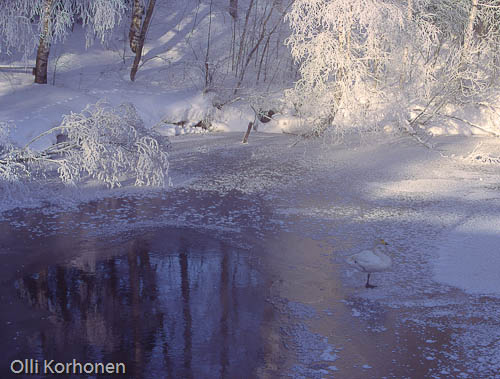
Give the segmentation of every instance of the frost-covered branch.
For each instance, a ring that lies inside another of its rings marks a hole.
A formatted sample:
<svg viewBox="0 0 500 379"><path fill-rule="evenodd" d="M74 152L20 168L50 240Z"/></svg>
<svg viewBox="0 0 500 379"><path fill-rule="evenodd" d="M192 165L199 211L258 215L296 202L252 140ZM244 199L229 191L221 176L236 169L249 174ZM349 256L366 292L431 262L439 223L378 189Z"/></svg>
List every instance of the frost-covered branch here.
<svg viewBox="0 0 500 379"><path fill-rule="evenodd" d="M131 177L135 178L135 186L166 186L169 163L168 156L169 140L144 127L132 104L124 104L116 108L111 107L102 102L96 104L88 106L80 113L74 113L64 116L62 124L34 138L23 148L16 148L7 142L5 136L0 142L0 181L21 181L29 178L32 172L48 172L55 167L59 177L64 184L75 185L88 175L112 188L121 186L123 181ZM67 141L56 144L40 152L30 150L31 144L46 135L57 131L67 135ZM6 135L7 126L0 128Z"/></svg>

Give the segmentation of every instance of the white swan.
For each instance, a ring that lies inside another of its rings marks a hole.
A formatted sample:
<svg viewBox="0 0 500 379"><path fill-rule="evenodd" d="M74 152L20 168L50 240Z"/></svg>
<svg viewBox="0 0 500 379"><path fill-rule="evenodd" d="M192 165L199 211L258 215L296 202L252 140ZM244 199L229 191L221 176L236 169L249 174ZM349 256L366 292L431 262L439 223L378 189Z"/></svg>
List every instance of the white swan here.
<svg viewBox="0 0 500 379"><path fill-rule="evenodd" d="M368 288L374 288L377 286L369 284L370 275L374 272L386 271L391 267L392 261L390 257L382 253L380 250L384 248L389 244L382 239L375 242L374 250L364 250L347 258L347 262L359 270L368 274L367 281L365 287Z"/></svg>

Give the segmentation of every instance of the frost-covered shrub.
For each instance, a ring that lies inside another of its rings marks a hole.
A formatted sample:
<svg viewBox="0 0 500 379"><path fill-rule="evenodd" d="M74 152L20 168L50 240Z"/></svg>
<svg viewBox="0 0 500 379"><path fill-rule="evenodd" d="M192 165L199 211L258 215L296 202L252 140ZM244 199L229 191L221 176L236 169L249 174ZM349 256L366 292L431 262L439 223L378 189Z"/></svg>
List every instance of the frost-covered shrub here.
<svg viewBox="0 0 500 379"><path fill-rule="evenodd" d="M80 180L81 173L85 173L111 187L120 186L120 181L128 175L133 174L135 178L135 185L165 186L169 166L167 149L169 145L168 137L161 136L152 131L145 128L134 107L130 104L123 104L117 108L110 107L101 102L94 105L88 106L80 113L73 113L65 116L59 128L68 138L63 157L60 161L58 171L63 182L72 184Z"/></svg>
<svg viewBox="0 0 500 379"><path fill-rule="evenodd" d="M0 122L0 153L10 145L9 138L10 130L11 128L9 124L5 122L1 121Z"/></svg>
<svg viewBox="0 0 500 379"><path fill-rule="evenodd" d="M25 165L29 162L22 159L19 155L19 153L10 142L9 137L11 125L5 122L0 122L0 200L11 198L13 193L19 193L21 188L20 183L21 179L26 179L30 178L30 173Z"/></svg>
<svg viewBox="0 0 500 379"><path fill-rule="evenodd" d="M380 97L380 83L392 59L391 52L399 49L393 36L400 34L404 26L404 12L398 4L379 0L342 0L338 1L318 0L296 0L287 16L293 31L287 42L294 57L300 65L299 72L301 77L292 91L288 91L287 96L290 101L303 116L308 117L312 116L321 124L330 125L342 113L346 113Z"/></svg>
<svg viewBox="0 0 500 379"><path fill-rule="evenodd" d="M130 103L114 108L102 102L88 106L80 113L74 113L64 116L62 124L35 138L24 148L16 148L7 142L1 143L0 158L0 182L7 183L21 182L30 179L38 179L48 175L55 166L62 182L69 185L75 185L86 176L94 178L111 188L121 186L121 182L131 177L135 178L135 185L166 186L169 165L168 156L169 139L145 128L134 107ZM58 143L41 152L36 152L29 149L29 145L45 135L56 132L65 134L67 138L65 142ZM0 130L7 130L4 124Z"/></svg>
<svg viewBox="0 0 500 379"><path fill-rule="evenodd" d="M484 100L498 77L500 8L493 1L463 0L406 0L296 0L286 16L293 31L287 42L300 68L301 77L293 89L286 93L289 102L302 117L313 120L320 131L334 124L340 134L347 130L365 130L391 122L410 128L417 124L423 125L444 109L445 104L459 104Z"/></svg>
<svg viewBox="0 0 500 379"><path fill-rule="evenodd" d="M0 122L0 182L9 183L13 183L19 180L20 177L29 176L29 172L26 169L25 165L21 162L18 161L22 160L18 152L9 140L9 136L12 126L5 122Z"/></svg>

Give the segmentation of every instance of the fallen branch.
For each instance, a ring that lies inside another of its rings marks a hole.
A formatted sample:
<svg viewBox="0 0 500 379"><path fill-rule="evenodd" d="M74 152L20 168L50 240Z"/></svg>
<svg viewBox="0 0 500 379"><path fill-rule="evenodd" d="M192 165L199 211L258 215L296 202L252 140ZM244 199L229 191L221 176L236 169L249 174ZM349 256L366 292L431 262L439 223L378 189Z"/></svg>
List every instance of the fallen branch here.
<svg viewBox="0 0 500 379"><path fill-rule="evenodd" d="M433 147L434 146L428 144L427 141L423 140L421 136L419 136L413 128L412 126L413 120L412 122L406 121L403 126L404 130L410 137L414 138L417 142L421 144L428 149L432 149Z"/></svg>
<svg viewBox="0 0 500 379"><path fill-rule="evenodd" d="M27 73L31 72L32 75L35 75L35 67L27 66L0 66L0 70L6 70L21 71Z"/></svg>
<svg viewBox="0 0 500 379"><path fill-rule="evenodd" d="M498 137L500 137L500 135L494 132L486 130L478 125L477 125L466 120L455 116L443 114L438 114L438 115L456 120L463 122L469 125L470 126L482 131L483 132L491 136Z"/></svg>

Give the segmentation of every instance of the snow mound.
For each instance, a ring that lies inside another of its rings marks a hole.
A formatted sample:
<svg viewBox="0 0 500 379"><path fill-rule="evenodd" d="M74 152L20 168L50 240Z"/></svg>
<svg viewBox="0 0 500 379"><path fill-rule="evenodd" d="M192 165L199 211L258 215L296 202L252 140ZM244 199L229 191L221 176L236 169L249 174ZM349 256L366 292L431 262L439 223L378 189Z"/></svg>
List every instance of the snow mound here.
<svg viewBox="0 0 500 379"><path fill-rule="evenodd" d="M187 134L211 132L228 132L234 129L243 131L247 124L246 120L250 119L248 114L234 106L227 106L220 110L213 106L213 98L209 95L198 93L182 97L166 103L162 108L163 114L161 121L153 126L153 129L162 135L171 136L177 136Z"/></svg>
<svg viewBox="0 0 500 379"><path fill-rule="evenodd" d="M492 148L488 146L483 146L483 143L479 143L469 155L464 158L464 160L474 163L491 164L500 164L500 155L498 155L498 146ZM492 150L497 150L494 154Z"/></svg>
<svg viewBox="0 0 500 379"><path fill-rule="evenodd" d="M286 115L278 115L273 117L274 120L269 123L270 127L262 129L269 132L279 132L296 133L300 133L304 132L304 128L305 120L296 116Z"/></svg>
<svg viewBox="0 0 500 379"><path fill-rule="evenodd" d="M500 215L489 215L481 217L473 217L447 234L440 247L434 269L434 277L436 281L460 288L468 293L486 295L500 295L500 270L496 269L492 270L492 267L500 268L500 236L498 232L500 228Z"/></svg>
<svg viewBox="0 0 500 379"><path fill-rule="evenodd" d="M199 93L195 95L178 99L165 104L163 122L168 123L173 123L182 121L186 121L188 123L195 123L208 117L213 107L209 97Z"/></svg>

